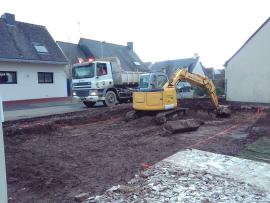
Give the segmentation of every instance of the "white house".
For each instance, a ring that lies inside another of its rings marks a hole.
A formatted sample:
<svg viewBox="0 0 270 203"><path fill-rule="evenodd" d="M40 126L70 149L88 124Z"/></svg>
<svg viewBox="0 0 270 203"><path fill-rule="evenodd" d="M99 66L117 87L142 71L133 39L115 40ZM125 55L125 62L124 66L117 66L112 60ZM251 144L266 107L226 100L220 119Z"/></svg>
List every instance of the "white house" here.
<svg viewBox="0 0 270 203"><path fill-rule="evenodd" d="M6 13L0 17L0 94L4 101L10 101L36 99L42 99L66 97L67 93L65 67L66 67L67 61L60 49L44 26L15 21L15 16L12 14Z"/></svg>
<svg viewBox="0 0 270 203"><path fill-rule="evenodd" d="M192 58L188 58L182 59L171 60L156 62L151 66L151 70L154 71L160 71L164 72L169 76L167 77L171 77L176 70L180 68L183 69L187 69L190 73L194 73L199 74L205 76L204 72L203 67L199 60L199 57L196 53ZM193 97L193 93L194 91L191 87L191 85L187 82L181 82L178 84L177 91L177 97L180 98L189 98Z"/></svg>
<svg viewBox="0 0 270 203"><path fill-rule="evenodd" d="M230 101L248 102L263 103L270 103L270 18L268 18L243 45L225 64L226 98Z"/></svg>

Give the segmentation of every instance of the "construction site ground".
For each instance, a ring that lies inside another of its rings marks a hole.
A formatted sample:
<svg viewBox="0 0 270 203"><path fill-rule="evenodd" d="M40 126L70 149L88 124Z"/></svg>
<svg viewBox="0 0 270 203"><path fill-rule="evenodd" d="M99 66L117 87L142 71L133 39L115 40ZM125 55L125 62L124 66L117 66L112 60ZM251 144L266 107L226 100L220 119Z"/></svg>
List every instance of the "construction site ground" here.
<svg viewBox="0 0 270 203"><path fill-rule="evenodd" d="M153 203L160 202L165 203L169 202L202 203L212 203L216 202L231 203L243 202L247 203L262 202L270 202L270 164L229 156L193 149L189 149L180 151L150 167L146 170L139 173L125 185L116 185L107 190L104 194L88 198L84 203L113 203L117 202L126 203L132 202L137 203L142 203L146 202Z"/></svg>
<svg viewBox="0 0 270 203"><path fill-rule="evenodd" d="M156 125L151 116L145 116L127 123L124 119L126 113L132 109L130 104L119 105L111 108L94 108L76 112L31 119L4 122L4 132L8 186L9 203L70 202L77 202L76 195L87 193L91 196L100 195L113 186L126 183L134 177L139 172L179 151L191 148L228 155L240 157L270 163L270 151L266 144L270 142L270 115L267 109L253 108L249 106L244 107L236 104L232 106L232 114L230 118L216 118L211 103L207 98L202 100L181 100L181 106L189 108L188 114L183 118L192 118L201 119L204 123L198 130L190 132L169 134L164 130L162 125Z"/></svg>

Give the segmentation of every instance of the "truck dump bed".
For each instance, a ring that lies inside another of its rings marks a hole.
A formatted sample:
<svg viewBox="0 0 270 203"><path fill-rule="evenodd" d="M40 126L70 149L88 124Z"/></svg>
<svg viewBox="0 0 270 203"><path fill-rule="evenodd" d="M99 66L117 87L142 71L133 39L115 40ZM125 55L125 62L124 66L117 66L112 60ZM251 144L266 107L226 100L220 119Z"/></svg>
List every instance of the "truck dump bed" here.
<svg viewBox="0 0 270 203"><path fill-rule="evenodd" d="M111 62L112 70L112 74L115 87L116 86L129 86L131 87L138 86L140 74L144 73L143 72L135 71L124 71L122 67L121 66L119 59L115 57L110 57L102 59L104 61L109 61Z"/></svg>

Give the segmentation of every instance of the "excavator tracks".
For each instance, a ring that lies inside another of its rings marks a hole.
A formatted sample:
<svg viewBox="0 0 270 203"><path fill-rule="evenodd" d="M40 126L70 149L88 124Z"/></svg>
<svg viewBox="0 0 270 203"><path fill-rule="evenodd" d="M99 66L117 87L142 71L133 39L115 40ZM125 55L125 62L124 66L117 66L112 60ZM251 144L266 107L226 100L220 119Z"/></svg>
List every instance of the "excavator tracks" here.
<svg viewBox="0 0 270 203"><path fill-rule="evenodd" d="M178 108L176 109L175 109L167 111L139 111L133 110L126 113L125 120L126 121L128 122L139 118L145 116L153 116L155 121L158 125L166 123L169 120L177 120L183 118L183 116L187 114L188 108Z"/></svg>
<svg viewBox="0 0 270 203"><path fill-rule="evenodd" d="M156 114L155 119L156 123L159 124L163 124L170 120L170 121L174 120L178 120L182 118L187 114L188 110L188 108L178 108L176 109L171 110L167 111L164 111Z"/></svg>
<svg viewBox="0 0 270 203"><path fill-rule="evenodd" d="M178 132L184 132L197 130L203 123L204 122L198 119L188 119L187 120L186 115L188 112L188 108L178 108L169 111L163 112L165 111L159 112L155 112L135 111L135 110L127 112L126 117L126 121L128 122L139 118L145 116L153 116L153 119L157 125L159 125L163 126L164 134L163 132L164 137L165 135L169 135Z"/></svg>

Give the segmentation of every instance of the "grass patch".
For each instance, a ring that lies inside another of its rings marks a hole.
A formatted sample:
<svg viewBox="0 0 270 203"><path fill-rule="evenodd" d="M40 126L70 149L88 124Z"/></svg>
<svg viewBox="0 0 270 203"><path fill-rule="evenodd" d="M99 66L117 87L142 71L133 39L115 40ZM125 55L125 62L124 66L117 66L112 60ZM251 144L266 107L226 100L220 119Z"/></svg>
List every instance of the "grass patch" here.
<svg viewBox="0 0 270 203"><path fill-rule="evenodd" d="M265 162L270 163L270 138L262 137L255 142L249 145L243 150L239 153L239 157L242 158L248 159Z"/></svg>

